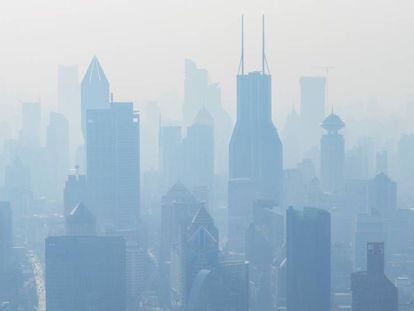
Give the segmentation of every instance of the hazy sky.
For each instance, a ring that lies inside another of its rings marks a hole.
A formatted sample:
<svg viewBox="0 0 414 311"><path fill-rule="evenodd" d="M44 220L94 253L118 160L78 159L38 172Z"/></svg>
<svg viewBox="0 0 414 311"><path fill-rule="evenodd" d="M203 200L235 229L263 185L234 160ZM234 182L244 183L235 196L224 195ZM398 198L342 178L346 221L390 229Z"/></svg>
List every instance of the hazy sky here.
<svg viewBox="0 0 414 311"><path fill-rule="evenodd" d="M157 100L164 93L173 91L181 94L185 58L191 58L210 71L212 80L222 83L224 104L228 110L234 111L235 76L240 56L240 14L245 13L246 29L246 66L249 71L260 68L260 19L263 12L267 16L267 55L273 78L273 104L277 121L299 101L299 78L301 74L323 74L322 66L335 66L330 75L330 101L339 106L353 105L360 100L373 102L392 111L413 95L414 49L414 2L409 0L264 0L258 1L224 0L153 0L149 1L43 0L14 0L0 2L0 78L3 89L23 99L34 99L40 96L49 104L55 104L57 65L62 64L78 64L81 77L91 57L96 54L103 64L116 98L142 103L148 100Z"/></svg>

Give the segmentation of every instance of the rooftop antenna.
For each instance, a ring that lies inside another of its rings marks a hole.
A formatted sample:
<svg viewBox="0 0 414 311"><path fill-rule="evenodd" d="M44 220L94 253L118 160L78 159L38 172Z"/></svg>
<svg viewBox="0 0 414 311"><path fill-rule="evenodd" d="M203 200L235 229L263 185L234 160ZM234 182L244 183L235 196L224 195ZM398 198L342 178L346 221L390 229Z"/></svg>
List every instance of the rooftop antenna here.
<svg viewBox="0 0 414 311"><path fill-rule="evenodd" d="M110 93L110 99L112 105L114 101L114 99L113 101L114 97L113 92Z"/></svg>
<svg viewBox="0 0 414 311"><path fill-rule="evenodd" d="M244 15L242 15L241 18L241 57L238 72L239 75L244 75Z"/></svg>
<svg viewBox="0 0 414 311"><path fill-rule="evenodd" d="M270 73L269 67L268 65L266 56L265 51L265 17L263 13L262 18L262 74Z"/></svg>

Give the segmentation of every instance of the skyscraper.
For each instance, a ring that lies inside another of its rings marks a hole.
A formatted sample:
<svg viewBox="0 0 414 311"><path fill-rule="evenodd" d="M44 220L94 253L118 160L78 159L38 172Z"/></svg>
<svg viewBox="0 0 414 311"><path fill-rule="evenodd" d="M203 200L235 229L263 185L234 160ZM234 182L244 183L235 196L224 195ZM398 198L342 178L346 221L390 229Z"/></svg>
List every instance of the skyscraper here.
<svg viewBox="0 0 414 311"><path fill-rule="evenodd" d="M94 56L87 70L81 83L81 113L82 133L86 139L86 133L87 111L94 109L105 109L109 108L109 83L101 66L96 56Z"/></svg>
<svg viewBox="0 0 414 311"><path fill-rule="evenodd" d="M287 211L287 311L329 311L331 306L331 257L330 250L331 246L330 239L330 214L326 211L316 208L306 207L301 210L290 207Z"/></svg>
<svg viewBox="0 0 414 311"><path fill-rule="evenodd" d="M352 311L398 311L398 291L396 287L387 277L384 273L384 243L367 243L367 270L359 272L353 273L351 277L352 303Z"/></svg>
<svg viewBox="0 0 414 311"><path fill-rule="evenodd" d="M368 183L368 208L372 211L378 213L384 217L382 218L387 218L395 212L397 208L397 187L396 183L391 180L388 176L383 173L379 173L372 179Z"/></svg>
<svg viewBox="0 0 414 311"><path fill-rule="evenodd" d="M207 269L200 270L194 280L192 288L189 297L186 310L193 311L245 311L249 310L249 285L248 262L222 262L215 268L211 270Z"/></svg>
<svg viewBox="0 0 414 311"><path fill-rule="evenodd" d="M94 216L81 201L75 206L69 214L65 216L66 224L66 234L70 236L92 236L96 235L96 220Z"/></svg>
<svg viewBox="0 0 414 311"><path fill-rule="evenodd" d="M237 119L230 142L229 151L229 189L234 180L250 178L255 198L271 199L279 204L281 195L283 175L282 154L282 145L276 128L273 123L271 110L272 106L271 95L271 76L268 70L264 46L264 28L263 31L262 71L244 74L244 52L242 43L242 54L239 74L237 76ZM235 201L230 195L240 196L240 193L229 194L229 203L228 207L229 221L229 229L238 225L233 222L241 215L239 206L231 204ZM229 235L229 241L235 238ZM247 226L251 220L247 220ZM244 227L243 232L248 227Z"/></svg>
<svg viewBox="0 0 414 311"><path fill-rule="evenodd" d="M85 175L76 175L72 174L69 175L65 184L63 197L64 209L64 215L68 215L78 203L87 201L86 177Z"/></svg>
<svg viewBox="0 0 414 311"><path fill-rule="evenodd" d="M328 132L322 136L321 141L321 184L323 191L332 192L340 190L343 186L344 182L344 170L345 152L344 139L342 135L338 133L345 125L341 118L332 112L330 115L325 118L320 126Z"/></svg>
<svg viewBox="0 0 414 311"><path fill-rule="evenodd" d="M326 78L321 76L308 76L300 78L300 90L301 94L300 109L302 128L302 143L307 145L303 147L305 152L317 145L320 134L319 122L324 118L325 114L326 81Z"/></svg>
<svg viewBox="0 0 414 311"><path fill-rule="evenodd" d="M133 228L139 221L140 179L139 126L139 114L133 110L133 102L112 102L109 109L88 110L87 137L87 172L88 206L97 218L98 226L114 226L120 228Z"/></svg>
<svg viewBox="0 0 414 311"><path fill-rule="evenodd" d="M216 172L220 174L225 174L227 170L226 164L228 161L228 145L231 133L232 124L230 116L224 109L221 102L221 90L218 83L210 83L207 69L198 68L195 62L187 59L185 62L184 99L183 113L184 125L188 127L192 125L199 111L204 107L213 118L215 127L214 135L215 167Z"/></svg>
<svg viewBox="0 0 414 311"><path fill-rule="evenodd" d="M121 237L75 236L55 236L46 238L46 306L48 311L125 311L125 240Z"/></svg>

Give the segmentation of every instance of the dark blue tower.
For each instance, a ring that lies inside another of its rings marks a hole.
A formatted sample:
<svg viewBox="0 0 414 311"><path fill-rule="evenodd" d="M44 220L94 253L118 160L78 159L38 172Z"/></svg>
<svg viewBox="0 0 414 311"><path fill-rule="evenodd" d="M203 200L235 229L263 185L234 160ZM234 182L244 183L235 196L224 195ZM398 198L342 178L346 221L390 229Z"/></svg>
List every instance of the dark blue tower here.
<svg viewBox="0 0 414 311"><path fill-rule="evenodd" d="M272 121L271 75L270 75L265 54L264 37L264 18L263 21L262 70L244 74L243 25L242 29L242 52L239 70L237 77L237 120L232 135L229 148L229 189L233 189L229 193L229 241L237 237L242 238L250 219L246 219L239 224L241 214L249 215L240 210L240 205L231 196L235 195L240 198L248 194L237 193L233 184L243 180L251 185L251 192L248 197L255 199L267 199L279 202L282 188L282 145L277 130ZM246 207L250 212L252 201ZM239 228L243 232L238 232L235 228Z"/></svg>

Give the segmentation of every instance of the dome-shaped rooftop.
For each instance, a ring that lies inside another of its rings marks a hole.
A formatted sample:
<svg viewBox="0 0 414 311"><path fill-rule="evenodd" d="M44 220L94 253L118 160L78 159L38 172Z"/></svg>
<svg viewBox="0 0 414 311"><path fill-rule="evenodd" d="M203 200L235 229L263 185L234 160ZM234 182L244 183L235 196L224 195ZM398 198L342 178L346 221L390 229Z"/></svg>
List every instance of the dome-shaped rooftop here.
<svg viewBox="0 0 414 311"><path fill-rule="evenodd" d="M332 113L325 118L321 124L321 127L328 131L329 132L336 132L345 127L345 124L340 117L332 112Z"/></svg>

